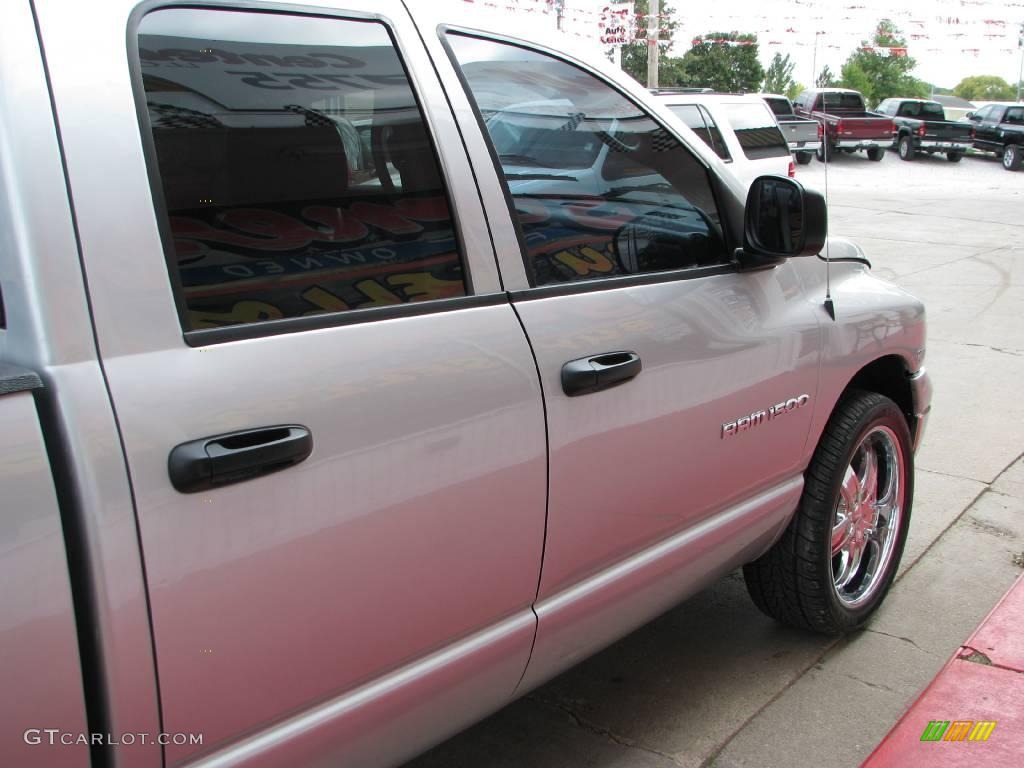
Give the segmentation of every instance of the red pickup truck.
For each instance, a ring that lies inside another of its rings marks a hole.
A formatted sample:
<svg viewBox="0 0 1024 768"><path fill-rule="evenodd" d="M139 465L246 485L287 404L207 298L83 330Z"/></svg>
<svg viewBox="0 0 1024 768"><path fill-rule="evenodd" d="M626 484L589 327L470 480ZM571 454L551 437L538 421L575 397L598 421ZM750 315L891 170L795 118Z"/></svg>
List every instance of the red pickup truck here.
<svg viewBox="0 0 1024 768"><path fill-rule="evenodd" d="M817 153L818 160L825 161L837 150L852 152L863 149L871 161L879 161L884 157L886 148L893 143L894 125L891 118L867 110L862 94L854 90L834 88L804 90L794 102L795 113L799 116L817 120L823 125L824 139Z"/></svg>

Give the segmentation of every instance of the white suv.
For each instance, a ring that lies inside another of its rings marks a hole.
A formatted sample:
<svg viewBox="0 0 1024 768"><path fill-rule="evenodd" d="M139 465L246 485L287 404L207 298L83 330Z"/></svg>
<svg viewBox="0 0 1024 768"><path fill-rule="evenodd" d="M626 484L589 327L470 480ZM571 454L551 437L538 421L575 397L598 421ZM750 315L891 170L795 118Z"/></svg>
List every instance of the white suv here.
<svg viewBox="0 0 1024 768"><path fill-rule="evenodd" d="M732 95L654 90L654 96L663 103L725 161L736 176L747 186L757 177L766 174L777 174L795 177L796 171L786 140L779 128L770 109L759 95Z"/></svg>

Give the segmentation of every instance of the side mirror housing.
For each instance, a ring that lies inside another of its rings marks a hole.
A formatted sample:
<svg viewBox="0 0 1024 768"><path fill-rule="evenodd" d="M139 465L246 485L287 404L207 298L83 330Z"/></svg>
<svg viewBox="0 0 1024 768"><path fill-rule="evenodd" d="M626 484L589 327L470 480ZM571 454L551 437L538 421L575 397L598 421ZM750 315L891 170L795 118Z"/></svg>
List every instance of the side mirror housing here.
<svg viewBox="0 0 1024 768"><path fill-rule="evenodd" d="M824 196L813 190L807 190L797 181L781 176L769 175L756 178L748 191L744 220L744 248L736 254L741 266L750 267L767 266L790 257L819 254L824 246L827 235L827 210Z"/></svg>

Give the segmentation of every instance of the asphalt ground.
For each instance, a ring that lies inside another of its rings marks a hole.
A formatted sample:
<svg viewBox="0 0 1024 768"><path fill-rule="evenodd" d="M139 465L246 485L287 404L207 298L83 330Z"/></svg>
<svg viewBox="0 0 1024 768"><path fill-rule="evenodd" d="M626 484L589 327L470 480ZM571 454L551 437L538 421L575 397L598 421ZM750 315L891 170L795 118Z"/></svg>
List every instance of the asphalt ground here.
<svg viewBox="0 0 1024 768"><path fill-rule="evenodd" d="M830 232L860 242L876 271L924 299L930 316L926 364L934 382L933 413L918 460L913 520L899 576L882 608L866 629L838 641L787 629L762 616L748 599L740 573L733 574L600 653L406 766L412 768L667 768L675 766L711 768L812 768L858 766L1009 588L1024 564L1024 172L1008 173L994 157L969 155L956 165L937 155L903 163L892 151L878 164L860 154L839 156L828 168ZM797 179L821 190L826 186L824 165L798 166ZM984 765L984 744L973 744L977 764ZM957 720L956 712L939 712L929 718Z"/></svg>

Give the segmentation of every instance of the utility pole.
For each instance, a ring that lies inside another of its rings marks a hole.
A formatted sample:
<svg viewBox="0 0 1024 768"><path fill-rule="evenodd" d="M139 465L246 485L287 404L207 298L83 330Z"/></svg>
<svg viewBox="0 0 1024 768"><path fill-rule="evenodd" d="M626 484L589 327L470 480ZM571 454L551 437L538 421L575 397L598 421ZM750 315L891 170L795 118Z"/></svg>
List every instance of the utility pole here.
<svg viewBox="0 0 1024 768"><path fill-rule="evenodd" d="M811 82L809 87L812 88L818 87L817 80L817 69L816 65L818 46L818 37L826 33L822 31L816 31L815 33L812 63L812 75Z"/></svg>
<svg viewBox="0 0 1024 768"><path fill-rule="evenodd" d="M562 24L565 6L565 0L556 0L555 4L556 12L556 27L560 32L562 29Z"/></svg>
<svg viewBox="0 0 1024 768"><path fill-rule="evenodd" d="M1018 39L1018 45L1021 51L1021 60L1019 68L1016 101L1021 103L1022 89L1022 80L1024 80L1024 22L1022 22L1020 28Z"/></svg>
<svg viewBox="0 0 1024 768"><path fill-rule="evenodd" d="M648 25L648 61L647 82L648 88L654 89L658 88L659 49L658 44L660 33L659 0L650 0L649 6Z"/></svg>

